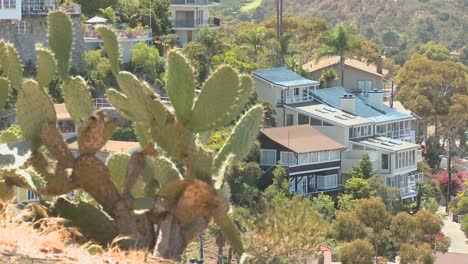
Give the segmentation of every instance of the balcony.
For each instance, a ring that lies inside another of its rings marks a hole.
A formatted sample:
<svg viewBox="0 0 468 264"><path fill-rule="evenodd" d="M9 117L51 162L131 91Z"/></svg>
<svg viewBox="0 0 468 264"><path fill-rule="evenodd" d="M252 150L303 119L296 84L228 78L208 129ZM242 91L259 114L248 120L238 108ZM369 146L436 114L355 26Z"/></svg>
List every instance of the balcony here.
<svg viewBox="0 0 468 264"><path fill-rule="evenodd" d="M414 138L415 132L416 131L408 128L405 129L402 129L384 132L376 132L376 135L385 137L393 139L410 139Z"/></svg>
<svg viewBox="0 0 468 264"><path fill-rule="evenodd" d="M220 0L171 0L171 6L216 6L220 4Z"/></svg>
<svg viewBox="0 0 468 264"><path fill-rule="evenodd" d="M201 28L205 26L207 26L214 29L220 27L221 22L219 18L211 18L206 20L202 20L201 23L196 23L196 21L194 20L189 20L191 19L186 20L182 19L177 21L172 21L174 30L175 29L196 29Z"/></svg>
<svg viewBox="0 0 468 264"><path fill-rule="evenodd" d="M151 29L145 27L127 28L118 28L110 27L116 34L118 40L123 42L128 41L143 41L152 39L152 34ZM99 35L97 28L90 26L85 29L84 34L84 41L89 43L92 42L102 42L102 38Z"/></svg>
<svg viewBox="0 0 468 264"><path fill-rule="evenodd" d="M51 11L58 10L62 11L70 15L80 15L81 13L81 5L75 4L63 4L58 6L54 3L50 2L48 3L30 4L30 2L26 3L22 6L22 14L25 15L29 16L46 15Z"/></svg>

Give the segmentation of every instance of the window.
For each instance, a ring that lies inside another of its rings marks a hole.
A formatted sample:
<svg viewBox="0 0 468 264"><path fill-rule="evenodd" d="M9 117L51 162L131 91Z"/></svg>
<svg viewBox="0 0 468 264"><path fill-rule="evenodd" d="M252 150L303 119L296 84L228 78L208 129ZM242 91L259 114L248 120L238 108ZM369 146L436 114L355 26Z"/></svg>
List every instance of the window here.
<svg viewBox="0 0 468 264"><path fill-rule="evenodd" d="M299 154L298 157L298 164L305 164L309 163L308 155L309 157L308 153L301 153L303 154Z"/></svg>
<svg viewBox="0 0 468 264"><path fill-rule="evenodd" d="M31 24L27 22L21 21L17 21L14 25L14 32L17 34L30 34L31 32Z"/></svg>
<svg viewBox="0 0 468 264"><path fill-rule="evenodd" d="M305 124L309 124L309 117L305 115L299 113L298 116L298 124L300 125Z"/></svg>
<svg viewBox="0 0 468 264"><path fill-rule="evenodd" d="M308 184L307 177L305 176L303 176L301 180L302 182L302 192L303 194L307 194L308 192Z"/></svg>
<svg viewBox="0 0 468 264"><path fill-rule="evenodd" d="M318 176L318 189L323 189L321 190L327 189L336 188L338 184L337 179L338 181L338 175L336 174L332 175L320 176Z"/></svg>
<svg viewBox="0 0 468 264"><path fill-rule="evenodd" d="M285 165L297 165L297 162L295 154L292 152L281 151L280 154L280 159L282 164Z"/></svg>
<svg viewBox="0 0 468 264"><path fill-rule="evenodd" d="M289 188L290 192L294 192L296 191L295 178L291 177L289 180Z"/></svg>
<svg viewBox="0 0 468 264"><path fill-rule="evenodd" d="M16 0L0 0L0 10L2 7L2 1L3 3L3 8L6 9L15 9L16 7Z"/></svg>
<svg viewBox="0 0 468 264"><path fill-rule="evenodd" d="M287 119L286 126L293 126L294 124L294 115L292 114L287 114Z"/></svg>
<svg viewBox="0 0 468 264"><path fill-rule="evenodd" d="M381 157L382 162L381 164L381 168L384 170L388 170L389 168L389 155L387 154L382 154Z"/></svg>
<svg viewBox="0 0 468 264"><path fill-rule="evenodd" d="M261 149L260 152L260 164L263 165L272 165L272 166L276 165L276 150L266 149Z"/></svg>
<svg viewBox="0 0 468 264"><path fill-rule="evenodd" d="M299 88L294 88L294 96L298 96L299 94Z"/></svg>
<svg viewBox="0 0 468 264"><path fill-rule="evenodd" d="M358 83L358 89L362 90L363 91L372 91L372 81L370 80L359 80Z"/></svg>
<svg viewBox="0 0 468 264"><path fill-rule="evenodd" d="M33 191L29 190L27 190L27 201L38 201L39 199L39 198Z"/></svg>
<svg viewBox="0 0 468 264"><path fill-rule="evenodd" d="M338 160L340 157L340 150L333 150L335 151L330 151L330 160Z"/></svg>
<svg viewBox="0 0 468 264"><path fill-rule="evenodd" d="M356 126L351 129L350 127L350 138L357 138L369 136L372 136L372 126L370 125L367 125L363 126Z"/></svg>
<svg viewBox="0 0 468 264"><path fill-rule="evenodd" d="M329 160L329 152L327 151L321 151L323 152L319 152L319 161L325 161Z"/></svg>
<svg viewBox="0 0 468 264"><path fill-rule="evenodd" d="M310 120L310 125L313 126L322 126L322 121L311 117Z"/></svg>
<svg viewBox="0 0 468 264"><path fill-rule="evenodd" d="M314 188L316 187L315 184L316 186L315 181L315 177L316 176L312 175L307 177L309 178L308 180L309 184L308 182L309 188L315 189Z"/></svg>
<svg viewBox="0 0 468 264"><path fill-rule="evenodd" d="M332 124L325 122L323 122L323 126L334 126Z"/></svg>

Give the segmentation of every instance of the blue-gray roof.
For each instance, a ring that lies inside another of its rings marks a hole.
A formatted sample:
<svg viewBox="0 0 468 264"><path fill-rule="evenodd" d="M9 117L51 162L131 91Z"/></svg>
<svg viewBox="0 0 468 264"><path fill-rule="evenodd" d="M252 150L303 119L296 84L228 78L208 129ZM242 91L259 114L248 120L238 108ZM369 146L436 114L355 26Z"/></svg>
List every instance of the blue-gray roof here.
<svg viewBox="0 0 468 264"><path fill-rule="evenodd" d="M380 109L377 109L369 105L366 97L362 95L357 95L356 98L355 114L369 119L377 123L395 121L403 119L409 119L415 118L415 116L408 114L398 112L383 103ZM331 88L318 89L312 92L315 98L324 103L336 108L341 109L340 102L340 97L346 94L350 94L342 87L335 87Z"/></svg>
<svg viewBox="0 0 468 264"><path fill-rule="evenodd" d="M273 84L285 87L302 86L318 85L319 83L315 81L307 79L296 73L284 67L279 68L261 69L253 71L253 75L257 77Z"/></svg>

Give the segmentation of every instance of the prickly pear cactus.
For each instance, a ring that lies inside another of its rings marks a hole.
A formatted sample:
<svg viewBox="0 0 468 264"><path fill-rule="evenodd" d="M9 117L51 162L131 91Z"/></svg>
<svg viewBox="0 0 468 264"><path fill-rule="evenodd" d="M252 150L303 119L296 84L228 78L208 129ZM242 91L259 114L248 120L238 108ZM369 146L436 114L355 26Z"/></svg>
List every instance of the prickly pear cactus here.
<svg viewBox="0 0 468 264"><path fill-rule="evenodd" d="M229 189L226 183L226 171L230 164L243 159L248 153L258 133L263 116L263 106L255 105L238 118L244 110L252 90L252 80L247 76L240 75L229 66L222 66L210 76L203 85L201 94L196 98L193 70L185 58L179 52L170 52L168 56L167 90L171 103L170 107L162 103L150 86L129 72L120 71L118 43L115 35L110 29L100 28L99 33L104 40L104 46L120 89L108 89L107 95L113 106L125 117L134 122L137 135L142 149L132 154L118 154L111 157L105 165L95 155L105 144L116 127L104 111L94 109L88 86L80 76L69 76L69 65L72 42L71 21L63 12L50 12L49 17L49 42L51 51L37 46L39 60L37 80L23 79L21 66L14 48L9 44L0 41L0 62L5 74L0 80L0 103L4 101L2 96L11 84L18 92L18 117L22 130L23 137L33 143L28 157L15 167L0 169L0 196L9 197L13 186L29 188L41 196L66 194L74 190L82 190L90 195L101 206L103 212L83 203L78 205L66 204L62 200L54 206L60 215L68 216L84 233L98 229L87 225L108 226L100 240L104 244L117 235L128 237L129 241L121 241L120 246L127 248L153 249L161 257L176 259L185 249L189 242L205 229L210 219L214 219L237 252L242 254L243 248L239 233L228 214L229 204ZM56 116L52 102L44 89L54 77L55 69L63 83L61 88L63 92L66 106L78 128L79 154L74 157L55 126ZM199 143L200 134L220 127L238 120L227 141L218 153L212 153ZM78 213L88 214L102 223L94 223L75 218L86 217ZM37 149L42 145L47 154ZM155 224L159 229L154 231Z"/></svg>

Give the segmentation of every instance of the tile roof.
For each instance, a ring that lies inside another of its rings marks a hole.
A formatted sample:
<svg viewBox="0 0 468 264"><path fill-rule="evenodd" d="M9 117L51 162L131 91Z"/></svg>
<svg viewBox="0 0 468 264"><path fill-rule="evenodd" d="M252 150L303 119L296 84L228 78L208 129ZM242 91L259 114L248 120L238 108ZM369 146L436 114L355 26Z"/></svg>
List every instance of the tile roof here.
<svg viewBox="0 0 468 264"><path fill-rule="evenodd" d="M392 152L400 151L417 148L420 148L420 145L415 144L395 139L385 138L387 137L373 136L375 137L371 137L359 139L355 139L349 140L352 142L371 147L381 149Z"/></svg>
<svg viewBox="0 0 468 264"><path fill-rule="evenodd" d="M356 112L352 114L354 114L367 118L378 123L384 122L388 122L407 119L413 119L416 117L413 115L399 112L395 110L384 104L382 104L381 109L376 109L368 104L367 97L361 94L356 96ZM330 88L318 89L312 92L315 98L322 102L331 106L339 109L341 108L340 101L340 97L346 94L350 94L342 87L334 87Z"/></svg>
<svg viewBox="0 0 468 264"><path fill-rule="evenodd" d="M307 63L302 66L305 71L309 72L313 72L339 63L340 57L338 56L327 57L322 59L317 62L313 60ZM370 73L379 76L384 76L388 74L388 70L384 69L382 70L383 74L377 73L376 69L376 65L366 63L355 59L351 59L347 58L345 61L345 65L351 67Z"/></svg>
<svg viewBox="0 0 468 264"><path fill-rule="evenodd" d="M118 141L109 140L100 151L106 152L117 153L121 152L130 154L140 149L141 148L139 143L138 142ZM76 141L70 144L69 143L69 148L73 150L74 149L78 149L78 142Z"/></svg>
<svg viewBox="0 0 468 264"><path fill-rule="evenodd" d="M445 253L437 252L436 255L436 259L435 264L448 264L446 263L455 264L464 264L468 263L468 254L464 253L457 253L449 252Z"/></svg>
<svg viewBox="0 0 468 264"><path fill-rule="evenodd" d="M57 116L57 119L61 120L66 119L71 119L71 117L69 113L66 108L65 104L63 103L61 104L54 104L55 111Z"/></svg>
<svg viewBox="0 0 468 264"><path fill-rule="evenodd" d="M297 126L278 127L270 128L266 128L261 130L262 135L263 134L272 140L297 153L304 153L321 151L342 149L346 147L345 146L335 141L317 130L309 125L301 125Z"/></svg>
<svg viewBox="0 0 468 264"><path fill-rule="evenodd" d="M307 79L296 73L284 67L279 68L261 69L253 71L252 74L256 77L271 83L277 85L285 87L302 86L319 85L319 83L315 81Z"/></svg>
<svg viewBox="0 0 468 264"><path fill-rule="evenodd" d="M344 112L339 109L323 104L312 104L308 103L310 104L305 104L289 105L289 107L299 110L308 114L314 116L327 120L327 122L336 125L348 127L358 125L370 124L374 123L372 120L362 117L354 115ZM288 107L288 105L284 106Z"/></svg>

